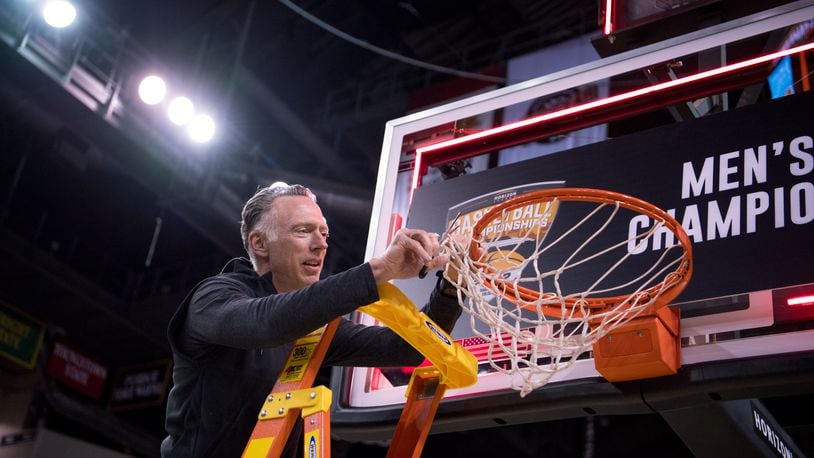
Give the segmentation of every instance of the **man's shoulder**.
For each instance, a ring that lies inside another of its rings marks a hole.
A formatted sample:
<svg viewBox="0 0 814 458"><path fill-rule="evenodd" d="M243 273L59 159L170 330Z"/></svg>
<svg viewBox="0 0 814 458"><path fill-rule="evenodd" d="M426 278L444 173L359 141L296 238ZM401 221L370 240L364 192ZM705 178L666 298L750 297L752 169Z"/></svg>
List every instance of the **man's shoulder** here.
<svg viewBox="0 0 814 458"><path fill-rule="evenodd" d="M255 296L272 294L274 291L265 279L257 275L249 261L243 258L236 258L229 261L219 273L206 278L199 282L190 293L190 298L194 303L196 299L213 294L229 294L228 291L238 290L249 296Z"/></svg>

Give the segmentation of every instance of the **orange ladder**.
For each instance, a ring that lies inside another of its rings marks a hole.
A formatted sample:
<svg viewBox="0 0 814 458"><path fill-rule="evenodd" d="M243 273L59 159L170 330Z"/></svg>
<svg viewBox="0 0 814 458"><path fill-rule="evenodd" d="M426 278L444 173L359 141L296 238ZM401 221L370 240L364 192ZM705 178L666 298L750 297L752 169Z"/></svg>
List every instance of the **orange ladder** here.
<svg viewBox="0 0 814 458"><path fill-rule="evenodd" d="M260 410L257 422L242 456L246 458L277 457L281 455L290 434L299 416L305 419L305 446L306 456L330 457L330 431L329 412L331 401L331 392L323 386L311 388L341 319L336 319L327 325L295 341L282 372Z"/></svg>
<svg viewBox="0 0 814 458"><path fill-rule="evenodd" d="M439 404L446 391L446 385L441 382L441 375L435 367L430 366L415 369L410 380L406 394L407 400L402 412L387 454L387 458L398 458L407 457L416 458L420 457Z"/></svg>

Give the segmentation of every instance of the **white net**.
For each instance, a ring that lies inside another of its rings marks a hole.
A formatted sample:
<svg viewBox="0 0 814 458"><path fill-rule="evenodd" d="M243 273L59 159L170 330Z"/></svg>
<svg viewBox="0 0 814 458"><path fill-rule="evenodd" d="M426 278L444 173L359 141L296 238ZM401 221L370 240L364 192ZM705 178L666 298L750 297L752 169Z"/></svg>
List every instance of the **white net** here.
<svg viewBox="0 0 814 458"><path fill-rule="evenodd" d="M595 343L613 329L653 308L663 295L682 281L686 282L691 261L685 243L676 243L676 227L619 202L589 202L557 198L505 206L489 213L470 234L453 224L442 241L443 250L451 257L447 278L457 286L460 304L469 315L472 331L488 343L488 360L492 369L510 376L515 389L523 396L546 384L553 375L568 368L583 355L587 356ZM551 230L556 216L558 224L567 206L567 227L555 232ZM620 237L617 229L620 223L628 228ZM634 231L630 227L646 229Z"/></svg>

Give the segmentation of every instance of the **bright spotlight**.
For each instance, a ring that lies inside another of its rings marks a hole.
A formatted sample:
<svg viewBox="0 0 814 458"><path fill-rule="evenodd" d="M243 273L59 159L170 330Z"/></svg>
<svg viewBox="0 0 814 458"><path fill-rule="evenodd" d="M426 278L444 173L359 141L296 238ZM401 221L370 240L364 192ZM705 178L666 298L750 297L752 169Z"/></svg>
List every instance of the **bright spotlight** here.
<svg viewBox="0 0 814 458"><path fill-rule="evenodd" d="M48 25L55 28L63 28L68 26L73 23L76 17L76 9L70 2L63 0L53 0L48 2L43 6L42 13L43 18Z"/></svg>
<svg viewBox="0 0 814 458"><path fill-rule="evenodd" d="M285 182L281 181L275 181L268 187L271 188L286 187L289 185Z"/></svg>
<svg viewBox="0 0 814 458"><path fill-rule="evenodd" d="M149 105L154 105L160 103L164 98L166 94L166 85L163 79L155 75L151 75L143 79L139 85L138 92L140 97L143 102Z"/></svg>
<svg viewBox="0 0 814 458"><path fill-rule="evenodd" d="M186 97L175 97L170 103L167 110L168 117L175 125L185 125L190 123L194 115L194 106L191 100Z"/></svg>
<svg viewBox="0 0 814 458"><path fill-rule="evenodd" d="M215 122L209 115L198 115L193 118L188 127L188 132L191 139L198 143L206 143L214 137L215 129Z"/></svg>

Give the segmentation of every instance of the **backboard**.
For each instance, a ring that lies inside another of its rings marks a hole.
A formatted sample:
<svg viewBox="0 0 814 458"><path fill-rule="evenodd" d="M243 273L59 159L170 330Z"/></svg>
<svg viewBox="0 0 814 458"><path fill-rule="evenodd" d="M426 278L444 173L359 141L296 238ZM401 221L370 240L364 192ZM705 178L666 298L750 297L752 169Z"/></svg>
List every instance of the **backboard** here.
<svg viewBox="0 0 814 458"><path fill-rule="evenodd" d="M472 214L516 194L547 187L590 187L620 192L651 202L674 216L692 237L696 271L689 286L671 306L681 308L682 367L675 376L614 384L604 381L587 357L522 400L505 377L481 363L477 385L448 392L438 412L434 433L587 415L648 413L698 401L693 397L756 398L773 393L804 390L799 375L812 376L814 343L814 136L810 115L814 102L805 66L812 65L814 7L808 2L797 2L648 46L587 63L391 121L386 127L366 256L381 254L397 229L404 226L442 233L454 215ZM355 368L334 372L334 431L345 438L387 439L403 405L410 368ZM395 282L420 307L435 284L434 277ZM464 316L451 335L485 363L482 346ZM792 76L794 90L773 98L769 79L779 62ZM373 324L372 318L360 314L356 320Z"/></svg>

